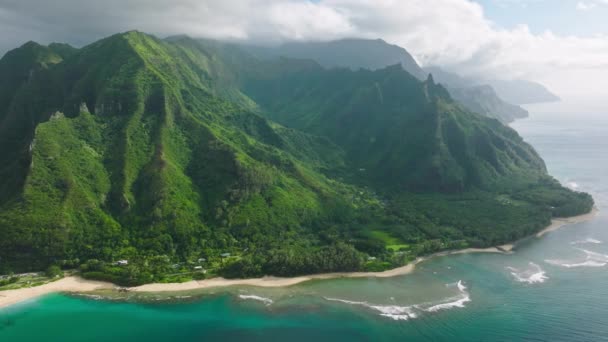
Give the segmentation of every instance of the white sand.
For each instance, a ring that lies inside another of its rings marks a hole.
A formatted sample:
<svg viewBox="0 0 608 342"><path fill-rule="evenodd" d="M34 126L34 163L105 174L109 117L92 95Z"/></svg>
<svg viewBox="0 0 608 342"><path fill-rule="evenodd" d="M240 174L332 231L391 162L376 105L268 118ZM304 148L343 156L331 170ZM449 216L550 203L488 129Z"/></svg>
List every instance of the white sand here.
<svg viewBox="0 0 608 342"><path fill-rule="evenodd" d="M566 225L574 224L582 222L587 221L593 218L598 214L599 210L595 207L587 214L566 218L561 218L553 219L551 225L536 234L536 237L539 238L548 233L556 230Z"/></svg>
<svg viewBox="0 0 608 342"><path fill-rule="evenodd" d="M34 287L17 289L13 290L0 291L0 308L8 306L30 299L36 298L48 294L58 292L86 292L103 289L111 289L115 287L115 285L108 283L87 280L77 277L70 276L50 283Z"/></svg>
<svg viewBox="0 0 608 342"><path fill-rule="evenodd" d="M430 259L437 257L456 254L475 253L505 253L495 247L480 249L472 248L454 251L448 251L436 253L425 257L421 257L410 263L401 267L381 272L342 272L318 274L288 278L274 277L268 277L248 279L236 279L232 280L221 278L216 278L198 281L192 281L184 283L167 283L163 284L159 283L149 284L131 288L128 290L138 292L169 292L191 290L238 285L246 285L264 287L282 287L289 286L312 280L343 278L362 278L366 277L385 278L409 274L413 272L418 264Z"/></svg>

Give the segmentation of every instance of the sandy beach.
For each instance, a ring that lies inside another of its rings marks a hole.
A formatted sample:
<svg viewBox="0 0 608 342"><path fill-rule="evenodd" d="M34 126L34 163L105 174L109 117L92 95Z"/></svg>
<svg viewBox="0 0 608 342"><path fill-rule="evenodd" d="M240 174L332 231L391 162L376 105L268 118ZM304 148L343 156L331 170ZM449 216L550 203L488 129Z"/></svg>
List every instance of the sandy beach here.
<svg viewBox="0 0 608 342"><path fill-rule="evenodd" d="M460 250L439 252L428 256L419 258L405 266L381 272L342 272L319 274L286 278L266 276L261 278L243 279L233 279L215 278L198 281L194 280L182 283L155 283L129 288L131 292L175 292L220 287L244 285L264 287L282 287L295 285L306 281L339 278L361 278L368 277L385 278L409 274L414 271L417 265L425 261L433 258L451 255L473 253L500 253L507 254L512 253L515 244L506 244L500 246L485 248L469 248ZM68 276L60 280L36 287L4 291L0 291L0 309L20 302L57 292L90 292L98 290L119 288L116 285L104 282L86 280L76 276ZM570 218L552 220L552 224L537 234L536 237L541 237L545 234L558 229L566 225L582 222L592 219L598 212L596 207L590 213Z"/></svg>
<svg viewBox="0 0 608 342"><path fill-rule="evenodd" d="M574 224L587 221L593 218L597 215L599 211L597 207L594 207L590 213L582 215L566 218L561 218L553 219L551 225L536 234L536 237L539 238L550 232L554 231L566 225Z"/></svg>
<svg viewBox="0 0 608 342"><path fill-rule="evenodd" d="M129 288L130 292L150 293L159 292L177 292L222 287L243 285L263 287L286 287L313 280L317 280L341 278L362 278L367 277L386 278L409 274L415 270L416 265L433 258L457 254L476 253L508 253L505 249L512 249L512 245L486 248L471 248L460 250L439 252L425 257L421 257L404 266L381 272L341 272L318 274L286 278L268 276L260 278L242 279L226 279L221 277L197 281L197 280L181 283L155 283ZM4 291L0 291L0 308L55 292L75 292L80 293L119 288L115 284L104 282L86 280L77 276L69 276L57 281L36 287Z"/></svg>
<svg viewBox="0 0 608 342"><path fill-rule="evenodd" d="M79 277L69 276L56 281L39 286L12 290L0 291L0 308L12 305L24 301L57 292L87 292L104 289L111 289L115 287L114 284L83 279Z"/></svg>
<svg viewBox="0 0 608 342"><path fill-rule="evenodd" d="M498 248L493 247L480 249L471 248L462 250L441 252L419 258L405 266L381 272L342 272L319 274L286 278L268 276L260 278L242 279L226 279L221 277L197 281L197 280L181 283L155 283L129 288L129 292L174 292L232 286L245 285L263 287L286 287L313 280L317 280L341 278L362 278L367 277L386 278L409 274L414 271L417 265L427 260L437 257L455 254L476 253L506 253ZM118 289L119 287L111 283L87 280L76 276L69 276L57 281L36 287L4 291L0 291L0 308L6 307L24 301L57 292L72 292L83 293L99 290Z"/></svg>

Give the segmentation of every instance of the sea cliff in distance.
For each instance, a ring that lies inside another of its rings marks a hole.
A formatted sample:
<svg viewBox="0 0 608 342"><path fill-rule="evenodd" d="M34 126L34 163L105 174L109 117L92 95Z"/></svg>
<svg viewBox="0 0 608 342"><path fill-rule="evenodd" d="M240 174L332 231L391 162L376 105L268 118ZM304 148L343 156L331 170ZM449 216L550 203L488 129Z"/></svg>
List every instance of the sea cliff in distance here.
<svg viewBox="0 0 608 342"><path fill-rule="evenodd" d="M131 286L154 282L175 282L218 276L233 278L256 277L266 275L289 276L329 272L382 271L407 264L422 255L449 249L496 246L539 232L555 218L588 213L594 205L591 196L564 188L548 174L543 160L516 132L499 121L471 111L454 100L448 90L429 77L421 80L397 65L375 70L327 69L312 60L285 58L258 59L239 46L179 36L164 40L139 32L129 32L108 37L79 49L62 44L41 45L31 42L6 54L0 61L0 235L0 273L36 271L51 267L77 269L86 278Z"/></svg>

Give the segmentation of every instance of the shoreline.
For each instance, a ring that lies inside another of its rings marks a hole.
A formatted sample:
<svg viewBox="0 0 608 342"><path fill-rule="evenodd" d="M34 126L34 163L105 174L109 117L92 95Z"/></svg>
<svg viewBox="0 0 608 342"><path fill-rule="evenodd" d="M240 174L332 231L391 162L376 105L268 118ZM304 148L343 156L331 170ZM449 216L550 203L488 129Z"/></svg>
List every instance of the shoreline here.
<svg viewBox="0 0 608 342"><path fill-rule="evenodd" d="M424 257L420 257L404 266L381 272L341 272L318 274L286 278L280 277L266 276L261 278L239 279L212 278L198 281L194 280L182 283L154 283L128 288L129 292L143 293L156 292L175 292L241 285L272 288L273 287L286 287L313 280L323 280L341 278L364 278L369 277L386 278L410 274L415 270L417 265L425 261L438 257L474 253L490 253L511 254L518 242L488 248L471 248L434 253ZM119 289L117 285L107 282L88 280L75 276L68 276L59 280L36 287L0 291L0 309L49 294L58 292L77 293L83 293L104 290ZM530 237L539 238L566 225L574 224L590 220L596 216L599 211L595 206L590 213L568 218L560 218L552 219L552 224Z"/></svg>
<svg viewBox="0 0 608 342"><path fill-rule="evenodd" d="M564 218L556 218L552 219L552 223L547 227L534 235L537 239L549 233L559 229L564 226L568 225L575 224L587 221L595 217L599 212L599 210L595 205L590 212L582 215Z"/></svg>

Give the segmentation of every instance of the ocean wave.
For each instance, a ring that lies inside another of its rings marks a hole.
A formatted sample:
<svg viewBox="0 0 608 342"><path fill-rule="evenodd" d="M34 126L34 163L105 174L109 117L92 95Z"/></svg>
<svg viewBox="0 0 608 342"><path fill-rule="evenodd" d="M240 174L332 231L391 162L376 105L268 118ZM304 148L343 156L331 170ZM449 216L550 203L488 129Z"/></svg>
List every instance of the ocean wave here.
<svg viewBox="0 0 608 342"><path fill-rule="evenodd" d="M568 268L585 267L603 267L608 263L604 263L591 260L587 260L583 262L576 263L568 262L570 261L554 260L549 259L544 261L546 262L546 263L554 265Z"/></svg>
<svg viewBox="0 0 608 342"><path fill-rule="evenodd" d="M455 308L464 308L466 303L471 301L469 293L467 292L467 288L461 280L456 283L445 285L451 287L457 287L460 293L459 295L442 300L438 302L428 303L421 305L416 306L427 312L435 312Z"/></svg>
<svg viewBox="0 0 608 342"><path fill-rule="evenodd" d="M410 319L417 318L417 314L413 310L415 306L408 306L386 305L387 306L371 304L367 302L363 301L353 301L336 298L325 297L323 298L329 301L341 302L346 304L363 306L380 312L380 315L384 317L390 318L394 320L406 320Z"/></svg>
<svg viewBox="0 0 608 342"><path fill-rule="evenodd" d="M605 263L608 262L608 255L603 254L596 252L584 249L579 249L582 251L587 255L587 259L590 260L594 261L603 262Z"/></svg>
<svg viewBox="0 0 608 342"><path fill-rule="evenodd" d="M90 294L86 294L83 293L79 294L75 294L78 296L94 300L101 300L106 299L102 296L100 295Z"/></svg>
<svg viewBox="0 0 608 342"><path fill-rule="evenodd" d="M568 268L587 267L605 267L608 263L608 255L603 254L585 249L576 248L586 254L585 260L563 260L549 259L545 260L546 263L554 265Z"/></svg>
<svg viewBox="0 0 608 342"><path fill-rule="evenodd" d="M471 301L469 294L462 294L461 296L449 298L447 302L434 305L423 310L429 312L435 312L455 308L464 308L466 303Z"/></svg>
<svg viewBox="0 0 608 342"><path fill-rule="evenodd" d="M602 241L592 238L587 238L583 240L579 240L571 242L572 245L583 244L602 244Z"/></svg>
<svg viewBox="0 0 608 342"><path fill-rule="evenodd" d="M365 301L354 301L336 298L324 297L325 300L339 302L352 305L360 305L374 310L380 312L380 315L395 320L407 320L417 318L420 312L426 312L430 313L455 308L461 308L465 307L465 303L472 301L469 294L466 290L467 288L461 280L456 283L446 285L449 287L457 287L460 293L458 296L448 298L435 302L425 303L407 306L389 305L381 305L371 304Z"/></svg>
<svg viewBox="0 0 608 342"><path fill-rule="evenodd" d="M245 295L241 294L243 295L239 295L239 298L247 300L247 299L252 300L254 300L262 302L267 306L272 304L273 302L273 300L272 299L259 296L255 295Z"/></svg>
<svg viewBox="0 0 608 342"><path fill-rule="evenodd" d="M405 320L417 318L419 316L413 311L413 307L409 306L402 306L390 305L386 306L376 305L370 305L369 307L380 312L382 316L390 318L394 320Z"/></svg>
<svg viewBox="0 0 608 342"><path fill-rule="evenodd" d="M537 264L530 262L529 265L530 267L524 270L522 270L512 267L507 267L507 268L516 281L523 283L533 284L538 283L542 283L549 279L544 270Z"/></svg>
<svg viewBox="0 0 608 342"><path fill-rule="evenodd" d="M462 282L460 279L457 283L457 288L458 286L459 291L464 292L467 288Z"/></svg>

